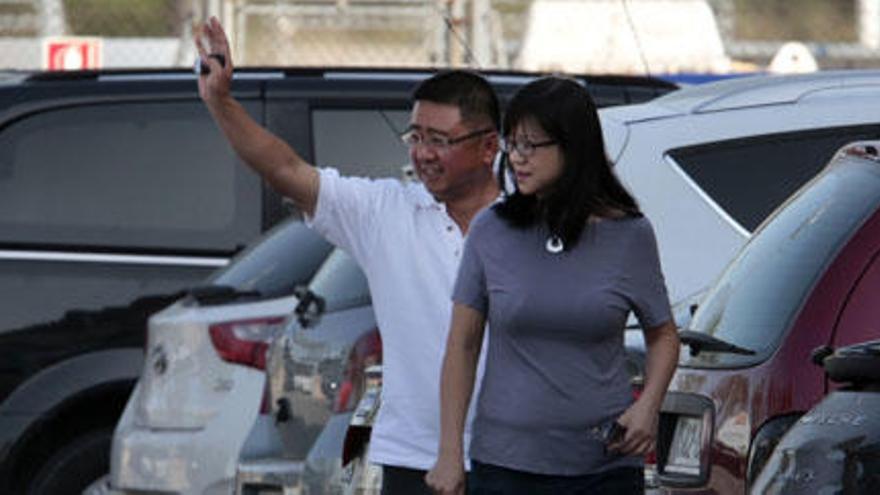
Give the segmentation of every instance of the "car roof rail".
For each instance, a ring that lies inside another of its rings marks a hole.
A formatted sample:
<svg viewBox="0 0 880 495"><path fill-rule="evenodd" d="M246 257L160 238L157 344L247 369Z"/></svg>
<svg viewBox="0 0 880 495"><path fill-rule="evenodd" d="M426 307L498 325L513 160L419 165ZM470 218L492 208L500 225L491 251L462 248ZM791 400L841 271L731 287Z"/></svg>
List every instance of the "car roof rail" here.
<svg viewBox="0 0 880 495"><path fill-rule="evenodd" d="M880 86L880 70L839 70L837 71L822 71L804 74L778 75L759 74L752 76L727 79L688 87L656 100L656 104L683 113L705 113L779 104L793 103L808 94L821 90L859 86Z"/></svg>
<svg viewBox="0 0 880 495"><path fill-rule="evenodd" d="M273 66L248 66L236 69L236 79L269 79L293 77L312 77L328 79L365 79L415 81L427 78L438 71L447 68L402 68L380 67L307 67ZM55 71L32 71L10 72L11 82L37 81L42 82L51 81L93 80L106 81L188 78L196 77L191 69L183 67L173 68L144 68ZM616 86L641 87L668 90L678 89L679 85L666 80L649 76L618 75L610 74L565 74L581 81L588 85L597 84ZM550 74L546 73L506 70L483 70L479 72L495 83L521 84ZM4 79L0 75L0 83Z"/></svg>

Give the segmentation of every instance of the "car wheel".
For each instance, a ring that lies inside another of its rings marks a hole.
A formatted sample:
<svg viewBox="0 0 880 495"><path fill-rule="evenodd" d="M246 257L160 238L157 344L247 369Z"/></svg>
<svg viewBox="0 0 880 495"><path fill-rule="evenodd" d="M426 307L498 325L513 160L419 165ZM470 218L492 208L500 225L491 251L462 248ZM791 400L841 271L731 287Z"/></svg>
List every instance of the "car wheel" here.
<svg viewBox="0 0 880 495"><path fill-rule="evenodd" d="M27 493L34 495L80 495L84 489L109 472L109 462L113 431L108 429L89 432L76 438L53 455L49 459L39 471L33 480Z"/></svg>

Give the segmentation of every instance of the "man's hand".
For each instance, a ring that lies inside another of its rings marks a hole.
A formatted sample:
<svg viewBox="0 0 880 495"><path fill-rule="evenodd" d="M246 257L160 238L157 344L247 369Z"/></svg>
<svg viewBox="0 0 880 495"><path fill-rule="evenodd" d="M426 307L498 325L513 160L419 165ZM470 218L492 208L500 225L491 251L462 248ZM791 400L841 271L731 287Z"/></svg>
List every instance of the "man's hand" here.
<svg viewBox="0 0 880 495"><path fill-rule="evenodd" d="M208 21L197 28L195 34L195 44L202 62L210 68L210 72L201 74L198 79L199 95L209 105L222 100L230 95L230 91L233 69L227 36L217 18L212 16ZM221 64L220 57L225 63Z"/></svg>
<svg viewBox="0 0 880 495"><path fill-rule="evenodd" d="M437 461L434 467L429 471L425 477L426 484L438 495L464 495L465 491L465 472L461 459L444 458L444 456L440 456Z"/></svg>

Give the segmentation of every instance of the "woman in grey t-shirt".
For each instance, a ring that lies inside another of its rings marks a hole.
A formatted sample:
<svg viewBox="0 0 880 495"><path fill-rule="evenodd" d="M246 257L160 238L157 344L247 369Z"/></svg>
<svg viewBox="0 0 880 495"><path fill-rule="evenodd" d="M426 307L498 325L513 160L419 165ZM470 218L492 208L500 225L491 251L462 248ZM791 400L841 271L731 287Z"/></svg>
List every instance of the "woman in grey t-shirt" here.
<svg viewBox="0 0 880 495"><path fill-rule="evenodd" d="M441 440L438 460L425 479L437 493L464 493L463 428L487 321L489 330L486 367L477 404L471 447L472 474L468 479L469 494L506 494L641 493L643 489L642 457L654 446L659 408L677 362L678 344L651 225L612 171L606 156L595 105L582 85L564 78L543 78L522 88L510 103L503 125L506 160L499 179L512 176L517 189L493 207L482 212L472 223L453 294L454 308L441 381ZM643 327L648 348L646 378L643 394L634 401L626 368L623 340L625 324L631 310ZM609 439L613 427L621 434Z"/></svg>

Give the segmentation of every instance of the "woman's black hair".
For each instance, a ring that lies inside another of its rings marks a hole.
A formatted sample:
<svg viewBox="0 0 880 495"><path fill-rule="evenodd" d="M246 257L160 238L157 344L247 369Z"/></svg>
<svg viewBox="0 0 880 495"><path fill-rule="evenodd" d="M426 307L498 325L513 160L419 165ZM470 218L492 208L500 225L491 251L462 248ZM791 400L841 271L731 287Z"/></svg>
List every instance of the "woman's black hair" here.
<svg viewBox="0 0 880 495"><path fill-rule="evenodd" d="M505 193L505 199L494 207L499 215L513 226L523 228L544 222L551 235L559 236L567 250L575 245L591 216L610 217L623 215L635 217L642 216L637 203L616 177L608 160L596 107L587 90L575 80L558 77L546 77L527 84L516 93L507 108L502 125L503 135L508 139L517 127L528 119L538 125L561 149L563 164L562 174L550 190L539 199L536 195L524 195L517 190L511 193L505 186L512 171L508 155L504 156L498 172L499 185Z"/></svg>

